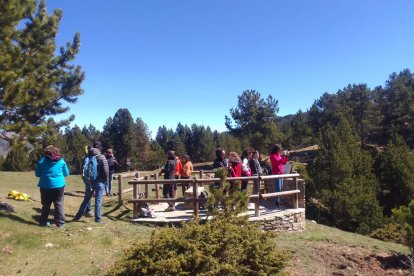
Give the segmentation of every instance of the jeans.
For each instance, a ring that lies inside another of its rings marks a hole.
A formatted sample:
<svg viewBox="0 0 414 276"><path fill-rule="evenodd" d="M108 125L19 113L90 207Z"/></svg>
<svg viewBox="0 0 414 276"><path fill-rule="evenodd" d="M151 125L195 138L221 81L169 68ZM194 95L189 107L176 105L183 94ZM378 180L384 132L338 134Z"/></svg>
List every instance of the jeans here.
<svg viewBox="0 0 414 276"><path fill-rule="evenodd" d="M39 224L43 226L47 225L47 222L50 209L52 202L54 205L54 221L57 227L65 225L64 204L64 187L60 188L50 189L46 189L40 188L41 198L41 202L42 206L40 219Z"/></svg>
<svg viewBox="0 0 414 276"><path fill-rule="evenodd" d="M275 179L275 192L280 192L282 190L283 184L283 179L281 178L279 179ZM280 199L281 198L277 197L275 198L275 202L277 205L280 204Z"/></svg>
<svg viewBox="0 0 414 276"><path fill-rule="evenodd" d="M242 191L246 190L248 185L248 181L241 181L241 191Z"/></svg>
<svg viewBox="0 0 414 276"><path fill-rule="evenodd" d="M92 197L94 190L95 192L95 213L94 211L95 218L95 222L100 222L102 219L101 214L102 202L103 194L105 187L105 183L103 182L100 182L93 184L93 190L88 189L86 190L84 199L75 217L75 220L79 220L86 211L89 204L90 207L90 201Z"/></svg>
<svg viewBox="0 0 414 276"><path fill-rule="evenodd" d="M185 195L185 191L189 189L190 187L190 183L182 183L182 193L184 197ZM188 177L182 176L181 179L190 179L189 175Z"/></svg>
<svg viewBox="0 0 414 276"><path fill-rule="evenodd" d="M163 197L166 198L173 198L173 188L174 190L173 184L163 184ZM170 207L174 206L174 203L169 203L169 205Z"/></svg>
<svg viewBox="0 0 414 276"><path fill-rule="evenodd" d="M115 173L109 173L109 180L108 185L105 186L106 195L112 195L112 186L113 174Z"/></svg>

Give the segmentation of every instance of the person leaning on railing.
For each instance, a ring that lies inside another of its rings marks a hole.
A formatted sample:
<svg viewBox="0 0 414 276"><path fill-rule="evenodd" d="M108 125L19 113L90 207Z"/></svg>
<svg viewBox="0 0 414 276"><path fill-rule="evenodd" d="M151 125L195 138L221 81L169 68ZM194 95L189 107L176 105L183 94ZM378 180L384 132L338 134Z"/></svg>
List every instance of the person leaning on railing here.
<svg viewBox="0 0 414 276"><path fill-rule="evenodd" d="M175 179L176 158L175 157L174 151L170 150L167 153L167 161L162 170L160 171L159 175L165 174L164 175L164 179ZM174 198L173 190L173 186L174 184L169 183L165 183L163 186L163 194L164 198ZM175 210L175 206L173 202L169 203L169 207L164 211L173 211Z"/></svg>
<svg viewBox="0 0 414 276"><path fill-rule="evenodd" d="M287 151L283 151L281 144L276 144L272 149L270 153L270 158L272 170L272 175L278 175L283 174L283 169L285 164L287 163L288 159L289 152ZM280 178L279 179L275 179L275 191L279 193L282 189L283 185L283 180L284 179ZM277 197L275 199L275 203L276 207L280 207L280 199L281 198Z"/></svg>
<svg viewBox="0 0 414 276"><path fill-rule="evenodd" d="M182 179L188 179L190 178L193 171L193 167L192 163L188 154L184 154L181 158L182 167L180 172L181 178ZM186 190L190 188L190 183L182 183L182 191L184 197L184 195Z"/></svg>

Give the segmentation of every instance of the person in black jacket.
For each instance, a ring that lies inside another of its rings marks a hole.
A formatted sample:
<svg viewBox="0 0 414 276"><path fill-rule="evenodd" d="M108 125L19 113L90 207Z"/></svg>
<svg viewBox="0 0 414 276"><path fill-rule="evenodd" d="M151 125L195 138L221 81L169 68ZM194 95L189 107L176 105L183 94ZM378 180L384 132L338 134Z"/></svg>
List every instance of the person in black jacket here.
<svg viewBox="0 0 414 276"><path fill-rule="evenodd" d="M261 166L259 162L259 152L256 150L252 150L252 157L249 161L249 168L250 166L252 176L258 176L262 175L262 170ZM254 180L253 190L253 194L257 194L259 191L259 187L260 183L259 180Z"/></svg>
<svg viewBox="0 0 414 276"><path fill-rule="evenodd" d="M224 149L220 148L217 148L215 154L216 152L216 158L213 163L213 167L214 169L222 167L228 167L228 159L225 158L225 153Z"/></svg>
<svg viewBox="0 0 414 276"><path fill-rule="evenodd" d="M160 172L159 175L165 174L164 175L164 179L175 179L176 158L175 157L174 151L169 150L167 153L167 161L163 168ZM166 198L174 198L173 189L174 184L166 183L163 186L163 197ZM175 207L174 203L169 203L169 207L164 211L174 211Z"/></svg>
<svg viewBox="0 0 414 276"><path fill-rule="evenodd" d="M115 166L119 166L119 164L113 153L112 149L107 149L105 156L107 160L109 169L109 177L108 186L107 184L105 188L106 190L106 196L112 196L112 185L113 175L115 172Z"/></svg>

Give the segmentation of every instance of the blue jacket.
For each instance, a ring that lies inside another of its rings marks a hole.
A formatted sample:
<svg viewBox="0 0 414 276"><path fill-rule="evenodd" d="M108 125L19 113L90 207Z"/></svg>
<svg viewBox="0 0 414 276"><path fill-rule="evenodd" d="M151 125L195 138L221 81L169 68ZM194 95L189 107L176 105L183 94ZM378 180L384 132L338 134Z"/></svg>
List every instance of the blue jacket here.
<svg viewBox="0 0 414 276"><path fill-rule="evenodd" d="M60 160L52 161L49 157L45 156L39 160L36 167L35 174L38 177L40 177L38 185L41 188L45 189L49 189L60 188L66 186L64 178L69 175L69 170L63 158L59 159Z"/></svg>

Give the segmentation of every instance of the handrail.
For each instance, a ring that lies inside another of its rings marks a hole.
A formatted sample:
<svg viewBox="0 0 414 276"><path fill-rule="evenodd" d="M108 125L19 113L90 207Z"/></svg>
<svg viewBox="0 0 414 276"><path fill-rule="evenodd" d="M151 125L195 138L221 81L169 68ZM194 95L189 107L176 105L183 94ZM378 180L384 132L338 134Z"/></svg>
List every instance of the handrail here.
<svg viewBox="0 0 414 276"><path fill-rule="evenodd" d="M128 181L128 184L133 185L133 199L127 201L132 204L133 202L134 218L138 218L138 208L140 203L178 202L193 202L194 206L194 216L198 217L198 207L200 202L204 202L206 200L198 198L198 184L208 184L208 185L223 181L219 178L213 178L203 179L199 178L185 179L170 179L158 180L158 175L156 175L154 180L150 180L149 176L145 176L145 180L139 178ZM255 204L255 216L259 216L259 199L271 198L288 195L297 194L294 203L294 208L298 208L299 194L301 192L298 188L298 177L301 176L297 173L292 173L290 174L264 176L234 177L225 178L227 181L248 180L258 180L258 181L275 179L286 178L293 178L295 185L295 189L287 191L271 193L261 194L251 195L249 197ZM175 198L173 199L169 198L159 199L157 194L157 199L148 199L148 184L156 184L156 191L158 192L157 184L180 184L182 183L192 183L193 187L193 192L194 198L190 200L181 198ZM145 199L138 198L140 184L145 184Z"/></svg>

